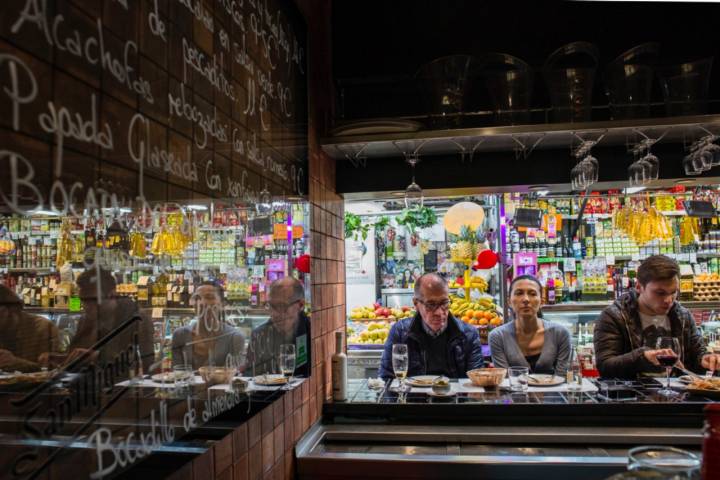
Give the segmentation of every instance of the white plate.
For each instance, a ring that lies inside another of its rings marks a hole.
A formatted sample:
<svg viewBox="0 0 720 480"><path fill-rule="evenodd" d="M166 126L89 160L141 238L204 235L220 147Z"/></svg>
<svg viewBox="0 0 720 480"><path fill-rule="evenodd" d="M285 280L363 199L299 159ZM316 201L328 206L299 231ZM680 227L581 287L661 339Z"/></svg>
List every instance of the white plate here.
<svg viewBox="0 0 720 480"><path fill-rule="evenodd" d="M543 374L530 374L528 378L528 386L539 387L548 387L560 385L565 383L565 378L558 376Z"/></svg>
<svg viewBox="0 0 720 480"><path fill-rule="evenodd" d="M365 120L348 123L334 128L331 132L331 136L339 136L369 134L394 133L405 133L418 131L423 126L419 122L408 120Z"/></svg>
<svg viewBox="0 0 720 480"><path fill-rule="evenodd" d="M178 379L189 379L193 378L193 374L189 372L182 374L179 372L167 372L156 374L151 376L151 380L158 383L174 383Z"/></svg>
<svg viewBox="0 0 720 480"><path fill-rule="evenodd" d="M269 386L280 386L286 384L288 379L284 375L280 374L270 374L264 375L257 376L253 378L253 382L258 385Z"/></svg>
<svg viewBox="0 0 720 480"><path fill-rule="evenodd" d="M418 375L420 376L407 377L406 384L414 387L427 388L432 387L432 383L434 379L438 377L437 375Z"/></svg>

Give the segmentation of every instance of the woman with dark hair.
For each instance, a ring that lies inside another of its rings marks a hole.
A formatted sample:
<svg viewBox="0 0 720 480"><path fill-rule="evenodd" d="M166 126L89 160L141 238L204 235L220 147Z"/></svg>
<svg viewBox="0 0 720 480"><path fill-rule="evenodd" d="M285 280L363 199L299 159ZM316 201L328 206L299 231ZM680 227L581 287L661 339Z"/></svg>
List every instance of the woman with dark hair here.
<svg viewBox="0 0 720 480"><path fill-rule="evenodd" d="M232 356L232 362L241 363L237 361L244 354L245 346L245 339L237 329L224 322L224 291L221 285L210 281L205 281L195 290L194 295L197 314L195 319L188 325L178 328L173 332L172 343L172 361L174 365L188 364L194 369L207 365L224 366L228 361L228 355Z"/></svg>
<svg viewBox="0 0 720 480"><path fill-rule="evenodd" d="M508 301L514 317L513 321L495 329L490 333L489 340L494 367L529 367L531 373L543 373L559 375L564 377L569 364L571 352L571 337L569 331L561 325L544 320L540 311L542 295L542 286L536 277L529 275L517 276L511 283Z"/></svg>

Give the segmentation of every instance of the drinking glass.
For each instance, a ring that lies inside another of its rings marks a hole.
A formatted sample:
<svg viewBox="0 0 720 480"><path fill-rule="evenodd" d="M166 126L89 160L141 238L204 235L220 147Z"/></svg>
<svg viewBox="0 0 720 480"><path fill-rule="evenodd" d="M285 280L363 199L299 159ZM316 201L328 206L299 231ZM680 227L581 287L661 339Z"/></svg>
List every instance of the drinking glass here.
<svg viewBox="0 0 720 480"><path fill-rule="evenodd" d="M644 170L643 165L638 161L634 161L628 169L628 177L630 186L641 186L645 183Z"/></svg>
<svg viewBox="0 0 720 480"><path fill-rule="evenodd" d="M702 173L702 168L696 164L695 155L692 153L685 156L683 160L683 167L686 175L698 175Z"/></svg>
<svg viewBox="0 0 720 480"><path fill-rule="evenodd" d="M646 164L647 164L648 168L648 180L653 181L658 180L659 176L659 161L658 156L653 155L649 150L647 154L643 159Z"/></svg>
<svg viewBox="0 0 720 480"><path fill-rule="evenodd" d="M658 394L668 397L674 397L680 394L670 389L670 381L669 379L672 368L677 362L679 357L678 352L680 351L678 338L672 337L661 337L657 339L656 346L658 350L662 349L667 350L672 353L658 354L656 357L661 366L665 367L666 371L666 388L659 391Z"/></svg>
<svg viewBox="0 0 720 480"><path fill-rule="evenodd" d="M392 348L392 363L394 372L399 381L399 386L393 391L404 392L408 390L405 381L407 374L409 363L408 349L406 344L394 344Z"/></svg>
<svg viewBox="0 0 720 480"><path fill-rule="evenodd" d="M509 367L509 378L510 388L512 392L521 392L525 393L528 389L528 383L529 367Z"/></svg>
<svg viewBox="0 0 720 480"><path fill-rule="evenodd" d="M641 446L629 450L628 455L628 471L643 474L649 478L660 478L677 480L697 478L701 464L701 459L696 455L690 452L673 447L663 446Z"/></svg>
<svg viewBox="0 0 720 480"><path fill-rule="evenodd" d="M193 378L193 373L192 366L187 364L182 364L173 366L173 373L174 386L177 391L181 391L189 388L192 382Z"/></svg>
<svg viewBox="0 0 720 480"><path fill-rule="evenodd" d="M279 359L280 372L288 379L287 383L290 384L292 381L292 376L295 370L296 362L296 350L294 344L283 344L280 346Z"/></svg>
<svg viewBox="0 0 720 480"><path fill-rule="evenodd" d="M597 182L599 178L599 162L595 157L588 153L588 154L583 161L587 166L590 173L590 179L592 185Z"/></svg>

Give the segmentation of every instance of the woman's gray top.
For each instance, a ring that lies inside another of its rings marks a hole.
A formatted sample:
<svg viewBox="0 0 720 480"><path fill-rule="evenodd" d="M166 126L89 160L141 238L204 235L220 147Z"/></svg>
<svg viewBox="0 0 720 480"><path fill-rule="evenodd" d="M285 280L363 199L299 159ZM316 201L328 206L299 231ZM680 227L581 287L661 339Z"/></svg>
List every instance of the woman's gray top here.
<svg viewBox="0 0 720 480"><path fill-rule="evenodd" d="M243 335L235 328L227 324L223 324L223 330L222 334L214 338L212 365L225 367L227 355L231 354L235 356L242 354L244 352L245 342ZM172 338L172 355L173 365L186 364L191 364L194 370L209 363L202 359L197 359L193 358L192 332L196 325L196 320L187 325L179 328L174 331Z"/></svg>
<svg viewBox="0 0 720 480"><path fill-rule="evenodd" d="M562 325L542 320L544 327L544 342L540 356L533 371L537 373L553 373L564 377L569 366L572 348L570 331ZM514 320L494 329L490 333L489 338L492 360L495 367L503 368L516 367L530 367L518 344Z"/></svg>

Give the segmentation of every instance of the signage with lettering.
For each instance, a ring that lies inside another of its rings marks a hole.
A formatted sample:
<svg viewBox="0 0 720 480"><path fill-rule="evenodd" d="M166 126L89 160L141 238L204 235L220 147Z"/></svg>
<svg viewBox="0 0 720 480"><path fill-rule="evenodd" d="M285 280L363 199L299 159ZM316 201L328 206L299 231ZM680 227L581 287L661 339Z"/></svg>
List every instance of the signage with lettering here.
<svg viewBox="0 0 720 480"><path fill-rule="evenodd" d="M112 221L116 211L143 212L136 228L167 220L167 205L212 204L207 199L243 210L278 196L305 195L308 189L307 127L307 48L305 23L293 0L7 0L0 11L0 189L0 216L40 213L54 217L79 219L83 224ZM149 409L147 399L140 402L120 380L142 378L142 334L130 343L128 333L138 334L140 315L125 324L99 327L86 320L90 308L100 320L111 309L141 315L128 306L125 310L112 306L127 300L113 297L111 304L103 304L100 281L96 291L69 297L68 310L81 312L77 335L93 333L85 343L64 345L82 354L48 375L50 379L4 407L0 414L17 419L19 437L3 443L9 478L53 477L104 478L128 468L163 445L243 400L237 393L190 401L160 400ZM101 269L127 276L140 270L146 273L134 280L137 299L160 298L151 288L157 277L174 267L169 254L139 259L122 250L105 248L101 239L94 240L86 248L81 267L100 276ZM161 319L165 308L185 292L166 290L167 298L146 316ZM254 224L257 235L272 234L272 225L265 219ZM62 238L32 246L45 253ZM35 299L47 302L45 292L39 289ZM72 446L75 441L84 443L86 448Z"/></svg>

